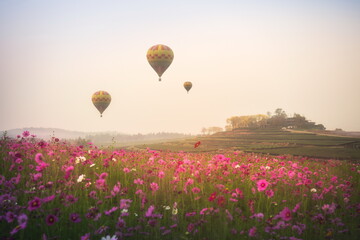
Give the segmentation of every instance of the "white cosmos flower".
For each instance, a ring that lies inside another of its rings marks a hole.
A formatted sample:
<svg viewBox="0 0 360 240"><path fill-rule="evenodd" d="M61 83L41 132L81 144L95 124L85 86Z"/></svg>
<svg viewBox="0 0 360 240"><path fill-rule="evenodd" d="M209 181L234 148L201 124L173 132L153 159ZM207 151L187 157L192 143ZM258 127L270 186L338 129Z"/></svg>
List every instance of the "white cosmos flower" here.
<svg viewBox="0 0 360 240"><path fill-rule="evenodd" d="M76 157L75 163L77 163L75 164L81 163L87 160L86 159L84 156L79 156L81 157Z"/></svg>
<svg viewBox="0 0 360 240"><path fill-rule="evenodd" d="M79 176L77 180L78 183L83 181L85 177L85 175L83 174Z"/></svg>
<svg viewBox="0 0 360 240"><path fill-rule="evenodd" d="M112 237L109 235L105 236L107 237L102 237L101 240L118 240L118 239L114 234Z"/></svg>
<svg viewBox="0 0 360 240"><path fill-rule="evenodd" d="M91 164L90 167L96 166L95 165L95 164Z"/></svg>
<svg viewBox="0 0 360 240"><path fill-rule="evenodd" d="M314 188L313 188L309 191L314 192L316 193L318 191Z"/></svg>

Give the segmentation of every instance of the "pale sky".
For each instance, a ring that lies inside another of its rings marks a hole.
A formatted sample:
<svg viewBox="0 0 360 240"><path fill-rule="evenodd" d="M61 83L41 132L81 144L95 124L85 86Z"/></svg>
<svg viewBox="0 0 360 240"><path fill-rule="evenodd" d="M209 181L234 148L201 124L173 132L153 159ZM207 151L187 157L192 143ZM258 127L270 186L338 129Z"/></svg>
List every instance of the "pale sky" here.
<svg viewBox="0 0 360 240"><path fill-rule="evenodd" d="M266 113L280 107L289 114L298 113L317 123L322 123L329 129L341 128L350 131L360 131L360 1L332 0L264 1L219 0L143 1L94 1L0 0L0 130L28 127L48 127L84 131L117 131L126 133L177 132L199 134L202 127L225 126L227 117ZM174 60L159 83L157 75L146 60L146 52L152 46L160 43L169 46L174 51ZM91 101L92 94L99 90L108 91L113 98L102 119ZM193 86L188 95L183 87L184 81L191 81Z"/></svg>

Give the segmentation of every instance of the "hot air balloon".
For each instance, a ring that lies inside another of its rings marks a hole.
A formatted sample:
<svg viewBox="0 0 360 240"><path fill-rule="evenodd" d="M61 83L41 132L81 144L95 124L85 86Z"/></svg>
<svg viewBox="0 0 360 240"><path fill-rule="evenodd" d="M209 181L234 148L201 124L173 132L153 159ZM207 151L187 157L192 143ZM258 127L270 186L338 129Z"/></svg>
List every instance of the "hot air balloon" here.
<svg viewBox="0 0 360 240"><path fill-rule="evenodd" d="M184 87L187 91L188 94L189 91L192 87L192 83L187 81L188 82L184 82Z"/></svg>
<svg viewBox="0 0 360 240"><path fill-rule="evenodd" d="M111 97L109 93L105 91L96 91L92 96L92 101L95 107L97 108L101 115L99 116L102 117L102 114L109 105L111 101Z"/></svg>
<svg viewBox="0 0 360 240"><path fill-rule="evenodd" d="M146 56L149 63L154 70L155 70L159 77L159 81L161 81L161 77L162 75L170 65L172 63L174 56L173 51L167 46L160 44L152 46L147 52Z"/></svg>

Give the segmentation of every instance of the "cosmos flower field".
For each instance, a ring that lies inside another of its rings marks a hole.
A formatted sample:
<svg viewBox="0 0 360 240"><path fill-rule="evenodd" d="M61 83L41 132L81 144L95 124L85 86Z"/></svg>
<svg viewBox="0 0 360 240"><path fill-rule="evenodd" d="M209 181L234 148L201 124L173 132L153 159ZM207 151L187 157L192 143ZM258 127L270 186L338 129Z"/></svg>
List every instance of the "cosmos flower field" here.
<svg viewBox="0 0 360 240"><path fill-rule="evenodd" d="M18 139L2 138L0 142L0 239L113 239L252 239L281 239L285 240L330 239L358 239L360 224L360 166L358 162L312 159L289 156L276 156L253 154L240 152L196 153L157 151L149 149L141 151L127 151L119 149L100 149L91 143L79 147L52 137L50 141L38 140L25 131Z"/></svg>

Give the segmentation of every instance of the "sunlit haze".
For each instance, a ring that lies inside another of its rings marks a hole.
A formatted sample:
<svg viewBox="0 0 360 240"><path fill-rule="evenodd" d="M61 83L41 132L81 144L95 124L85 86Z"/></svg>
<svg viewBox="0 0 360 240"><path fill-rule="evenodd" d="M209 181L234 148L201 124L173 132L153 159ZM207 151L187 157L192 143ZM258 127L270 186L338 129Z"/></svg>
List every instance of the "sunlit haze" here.
<svg viewBox="0 0 360 240"><path fill-rule="evenodd" d="M348 131L360 131L360 1L238 1L234 0L214 1L70 1L20 1L2 0L0 4L0 130L28 127L49 127L83 131L116 131L126 133L176 132L198 134L203 127L219 126L224 127L228 117L273 112L277 108L282 108L289 115L298 113L328 129L341 128ZM174 51L174 60L159 82L158 77L147 61L146 54L149 47L160 43L169 46ZM91 101L92 93L103 89L111 94L112 102L101 117ZM193 86L188 95L183 86L184 81L191 81Z"/></svg>

